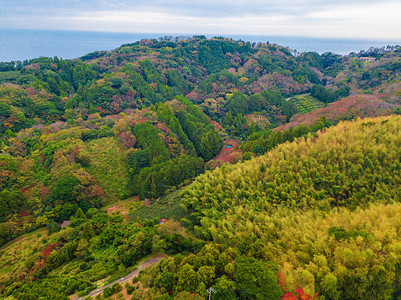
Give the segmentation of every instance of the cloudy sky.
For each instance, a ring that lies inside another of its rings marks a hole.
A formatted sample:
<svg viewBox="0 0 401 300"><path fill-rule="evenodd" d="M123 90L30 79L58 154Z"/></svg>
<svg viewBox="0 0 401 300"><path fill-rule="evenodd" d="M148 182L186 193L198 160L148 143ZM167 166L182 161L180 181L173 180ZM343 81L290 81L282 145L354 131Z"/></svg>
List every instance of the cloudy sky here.
<svg viewBox="0 0 401 300"><path fill-rule="evenodd" d="M210 34L269 35L361 38L401 39L401 0L306 0L302 1L294 0L157 0L71 0L67 1L55 0L0 0L0 28L24 28L121 32L140 33Z"/></svg>

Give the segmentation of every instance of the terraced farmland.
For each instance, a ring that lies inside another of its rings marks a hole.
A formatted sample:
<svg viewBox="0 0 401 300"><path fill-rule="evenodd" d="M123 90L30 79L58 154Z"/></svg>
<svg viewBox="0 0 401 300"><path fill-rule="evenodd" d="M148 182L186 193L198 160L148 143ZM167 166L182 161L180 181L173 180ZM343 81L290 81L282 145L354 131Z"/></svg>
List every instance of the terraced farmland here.
<svg viewBox="0 0 401 300"><path fill-rule="evenodd" d="M304 95L297 95L289 99L288 102L295 104L297 108L299 113L302 114L306 113L318 108L324 107L324 103L319 101L313 97L308 94Z"/></svg>

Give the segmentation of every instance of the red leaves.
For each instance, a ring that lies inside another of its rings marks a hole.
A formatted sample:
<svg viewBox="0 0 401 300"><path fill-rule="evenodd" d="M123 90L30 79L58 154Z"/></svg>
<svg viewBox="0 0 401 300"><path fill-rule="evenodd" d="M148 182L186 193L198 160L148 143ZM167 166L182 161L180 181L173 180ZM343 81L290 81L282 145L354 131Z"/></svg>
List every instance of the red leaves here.
<svg viewBox="0 0 401 300"><path fill-rule="evenodd" d="M289 292L285 294L281 299L282 300L297 300L298 298L290 293Z"/></svg>
<svg viewBox="0 0 401 300"><path fill-rule="evenodd" d="M136 143L136 139L134 135L130 132L129 131L125 132L121 132L119 136L120 140L122 143L126 148L130 148L134 147Z"/></svg>
<svg viewBox="0 0 401 300"><path fill-rule="evenodd" d="M278 279L278 283L285 294L286 289L285 286L286 281L286 277L285 274L280 271L277 275Z"/></svg>
<svg viewBox="0 0 401 300"><path fill-rule="evenodd" d="M91 197L95 197L99 196L99 197L103 198L105 197L105 193L103 189L100 187L96 185L94 187L93 185L90 195Z"/></svg>
<svg viewBox="0 0 401 300"><path fill-rule="evenodd" d="M43 186L40 190L40 196L43 201L50 193L50 188L46 186Z"/></svg>
<svg viewBox="0 0 401 300"><path fill-rule="evenodd" d="M45 249L44 248L41 252L41 256L42 255L44 259L47 259L51 253L56 247L56 245L50 244L48 244Z"/></svg>
<svg viewBox="0 0 401 300"><path fill-rule="evenodd" d="M233 146L228 148L224 147L222 150L215 159L215 160L219 161L228 162L234 162L239 159L238 158L236 155L236 153L240 151L236 150L237 143L238 142L232 139L231 139L226 142Z"/></svg>
<svg viewBox="0 0 401 300"><path fill-rule="evenodd" d="M193 91L187 95L187 98L192 100L196 102L201 99L199 98L201 97L195 90Z"/></svg>
<svg viewBox="0 0 401 300"><path fill-rule="evenodd" d="M318 298L316 296L312 296L304 292L302 288L300 287L299 286L296 290L296 295L294 295L289 292L285 293L285 295L280 299L283 300L313 300Z"/></svg>
<svg viewBox="0 0 401 300"><path fill-rule="evenodd" d="M304 292L302 288L298 286L295 290L295 294L294 296L291 292L287 292L285 286L286 281L286 277L284 273L280 272L277 274L278 278L278 282L282 290L283 290L284 296L281 297L281 300L313 300L317 299L317 296L312 296Z"/></svg>

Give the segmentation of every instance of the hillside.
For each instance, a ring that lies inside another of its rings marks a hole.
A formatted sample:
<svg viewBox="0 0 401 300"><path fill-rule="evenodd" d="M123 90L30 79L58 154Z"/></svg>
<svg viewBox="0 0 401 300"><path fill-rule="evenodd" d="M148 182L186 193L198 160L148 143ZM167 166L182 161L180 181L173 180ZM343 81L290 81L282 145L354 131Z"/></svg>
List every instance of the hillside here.
<svg viewBox="0 0 401 300"><path fill-rule="evenodd" d="M341 56L330 53L296 53L279 45L238 41L221 37L196 36L183 40L164 38L135 42L110 51L97 51L73 60L41 57L23 62L0 63L0 299L65 299L84 296L104 282L110 283L136 269L140 262L155 253L165 253L170 257L142 272L123 287L116 285L105 289L101 299L126 297L134 299L205 299L208 287L214 288L212 299L396 299L401 294L400 277L401 242L400 235L401 80L400 49L383 53L370 52L376 61L365 62L360 59L366 52Z"/></svg>
<svg viewBox="0 0 401 300"><path fill-rule="evenodd" d="M69 219L79 207L85 212L92 208L99 208L103 206L138 194L142 199L149 198L156 199L168 190L196 177L200 173L204 172L204 163L219 153L224 144L205 115L184 97L164 104L159 104L127 115L123 114L109 118L103 118L98 114L91 115L86 121L82 120L72 123L58 122L48 126L43 125L21 130L9 141L4 154L0 154L1 189L0 194L0 223L3 229L0 233L0 245L21 234L45 226L51 226Z"/></svg>
<svg viewBox="0 0 401 300"><path fill-rule="evenodd" d="M317 293L333 299L384 299L400 289L394 276L400 272L396 262L400 257L399 246L401 241L398 235L399 231L400 195L400 117L382 118L340 123L315 137L311 136L281 145L265 155L243 163L225 166L200 176L184 192L183 202L188 210L189 218L199 236L216 244L228 244L245 254L264 260L271 260L278 264L279 272L287 277L287 288L293 290L299 285L312 294Z"/></svg>
<svg viewBox="0 0 401 300"><path fill-rule="evenodd" d="M31 295L50 295L49 285L56 284L60 287L51 292L54 298L61 299L75 291L83 295L94 288L93 282L111 275L109 282L135 269L135 261L152 252L160 251L177 255L142 273L128 290L137 298L151 299L196 293L201 299L207 286L213 286L217 299L234 298L244 293L248 299L260 294L263 299L291 299L295 297L310 299L316 294L331 299L387 299L398 294L401 288L397 279L400 272L398 261L401 257L400 223L399 218L401 213L399 189L400 183L400 115L344 122L320 132L315 136L303 137L281 145L262 156L234 165L226 165L198 176L192 184L182 190L181 206L177 206L178 193L150 207L148 213L146 207L139 208L133 201L131 217L138 221L128 221L117 215L108 215L91 208L85 215L80 209L71 219L71 224L59 232L53 227L49 229L49 237L43 238L45 232L35 233L38 242L23 245L29 237L8 246L1 253L2 272L8 275L2 279L3 293L22 299L30 299ZM159 224L160 217L170 215L164 224ZM12 257L14 261L13 268L6 264ZM254 284L249 284L250 273L254 278ZM19 258L12 254L18 252Z"/></svg>
<svg viewBox="0 0 401 300"><path fill-rule="evenodd" d="M344 205L348 207L366 205L372 201L389 201L397 198L399 179L398 175L400 150L398 148L401 138L399 131L401 118L397 116L388 118L362 119L351 123L342 122L335 126L320 132L316 137L311 135L279 146L265 155L246 162L233 165L227 165L212 172L199 176L188 191L186 198L189 206L194 208L197 212L207 216L209 209L216 210L215 204L222 206L217 210L221 213L233 205L248 204L255 208L266 210L274 209L278 206L283 206L295 208L311 208L318 207L322 210Z"/></svg>

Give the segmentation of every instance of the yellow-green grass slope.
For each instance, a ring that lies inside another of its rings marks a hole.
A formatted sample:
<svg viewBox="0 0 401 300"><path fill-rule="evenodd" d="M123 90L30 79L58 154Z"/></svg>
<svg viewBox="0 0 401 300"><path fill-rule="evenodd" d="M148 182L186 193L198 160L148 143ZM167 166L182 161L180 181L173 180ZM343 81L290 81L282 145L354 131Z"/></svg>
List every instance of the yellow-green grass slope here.
<svg viewBox="0 0 401 300"><path fill-rule="evenodd" d="M34 263L32 259L35 253L38 253L43 246L47 241L47 231L44 229L40 229L36 231L22 236L5 245L0 248L0 282L4 282L15 275L21 276L25 276L26 274L27 265Z"/></svg>

